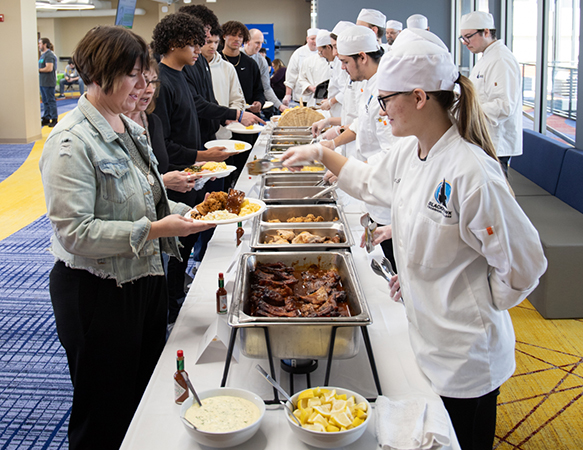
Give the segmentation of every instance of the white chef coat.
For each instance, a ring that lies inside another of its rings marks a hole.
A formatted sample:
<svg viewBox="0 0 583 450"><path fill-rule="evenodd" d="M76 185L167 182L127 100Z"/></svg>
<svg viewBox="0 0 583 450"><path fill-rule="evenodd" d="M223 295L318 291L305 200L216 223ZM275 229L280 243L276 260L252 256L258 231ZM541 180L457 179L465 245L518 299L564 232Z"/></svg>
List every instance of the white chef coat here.
<svg viewBox="0 0 583 450"><path fill-rule="evenodd" d="M380 116L380 105L378 101L377 76L376 72L370 79L363 81L361 87L362 91L358 108L358 116L350 126L350 129L356 133L357 148L358 150L355 158L364 161L375 164L380 159L374 156L381 152L388 151L393 146L397 139L392 135L391 126L388 122L385 117ZM374 205L366 204L366 209L374 221L383 225L387 225L391 223L391 212L390 208Z"/></svg>
<svg viewBox="0 0 583 450"><path fill-rule="evenodd" d="M350 77L346 71L342 69L342 63L336 56L331 65L331 75L328 90L328 99L335 98L337 102L331 107L330 112L331 117L341 117L342 113L342 107L344 92L344 90Z"/></svg>
<svg viewBox="0 0 583 450"><path fill-rule="evenodd" d="M209 64L211 75L214 94L219 105L234 108L240 111L244 111L245 107L245 98L235 69L233 65L222 59L221 55L217 52ZM216 134L217 139L231 139L232 133L221 125Z"/></svg>
<svg viewBox="0 0 583 450"><path fill-rule="evenodd" d="M297 84L299 85L300 96L305 106L313 106L317 103L314 94L308 90L309 86L316 86L325 81L330 79L330 66L328 61L316 53L316 54L306 57L302 63L298 78Z"/></svg>
<svg viewBox="0 0 583 450"><path fill-rule="evenodd" d="M446 397L469 398L481 396L497 388L515 371L513 326L507 309L518 304L537 286L539 278L547 268L538 233L511 194L499 164L479 148L462 139L453 125L431 149L425 162L418 158L418 140L413 137L401 139L385 156L383 162L372 166L350 158L339 174L339 187L368 202L393 207L393 244L409 327L410 341L421 369L429 379L436 393Z"/></svg>
<svg viewBox="0 0 583 450"><path fill-rule="evenodd" d="M286 87L292 88L292 99L297 102L300 100L301 92L299 85L297 83L300 70L304 59L310 55L317 54L317 50L311 51L306 43L295 51L290 58L286 71L286 75L284 83Z"/></svg>
<svg viewBox="0 0 583 450"><path fill-rule="evenodd" d="M498 157L522 155L522 109L521 76L519 65L516 58L508 48L500 40L496 40L486 48L482 56L472 70L470 77L478 93L480 104L488 119L490 135L497 153Z"/></svg>

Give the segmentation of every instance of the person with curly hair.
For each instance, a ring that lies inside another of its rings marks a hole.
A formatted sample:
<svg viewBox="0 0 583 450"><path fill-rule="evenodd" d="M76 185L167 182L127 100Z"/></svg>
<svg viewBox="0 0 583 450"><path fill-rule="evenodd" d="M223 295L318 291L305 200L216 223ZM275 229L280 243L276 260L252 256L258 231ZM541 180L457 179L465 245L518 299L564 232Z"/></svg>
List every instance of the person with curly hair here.
<svg viewBox="0 0 583 450"><path fill-rule="evenodd" d="M174 166L189 166L198 161L224 161L230 154L221 150L225 147L216 147L203 151L197 110L195 102L183 72L183 67L194 65L199 56L201 47L205 42L205 35L202 23L191 15L183 13L174 13L163 18L155 27L153 33L153 50L161 56L159 70L160 88L154 112L161 120L165 142L170 164ZM185 296L184 284L185 272L192 249L199 236L194 235L185 237L180 240L182 247L180 251L181 258L170 258L168 265L169 323L175 322L182 300ZM182 192L168 190L169 199L180 201L193 207L204 199L205 189Z"/></svg>

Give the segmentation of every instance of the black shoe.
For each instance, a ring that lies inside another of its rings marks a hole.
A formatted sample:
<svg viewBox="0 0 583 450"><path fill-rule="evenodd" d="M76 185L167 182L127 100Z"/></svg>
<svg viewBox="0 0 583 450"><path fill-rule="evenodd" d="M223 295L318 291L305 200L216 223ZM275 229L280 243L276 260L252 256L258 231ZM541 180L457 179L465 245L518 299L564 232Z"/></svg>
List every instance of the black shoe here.
<svg viewBox="0 0 583 450"><path fill-rule="evenodd" d="M47 125L52 128L53 127L55 127L58 122L58 120L56 119L52 120L51 120L49 124Z"/></svg>
<svg viewBox="0 0 583 450"><path fill-rule="evenodd" d="M50 119L46 118L43 117L41 121L41 126L44 126L49 125L50 121Z"/></svg>
<svg viewBox="0 0 583 450"><path fill-rule="evenodd" d="M62 99L67 97L63 94L62 94L57 97L57 98Z"/></svg>

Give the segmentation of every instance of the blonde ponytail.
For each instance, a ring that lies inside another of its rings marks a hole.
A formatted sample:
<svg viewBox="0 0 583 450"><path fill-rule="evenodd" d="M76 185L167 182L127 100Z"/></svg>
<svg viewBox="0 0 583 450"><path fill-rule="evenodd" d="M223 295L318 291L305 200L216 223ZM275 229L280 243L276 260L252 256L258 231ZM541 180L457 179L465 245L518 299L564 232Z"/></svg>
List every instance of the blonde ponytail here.
<svg viewBox="0 0 583 450"><path fill-rule="evenodd" d="M493 159L498 160L495 149L489 134L487 120L485 115L480 105L472 82L467 77L460 75L456 81L460 88L460 94L455 102L451 111L453 116L456 120L459 132L462 137L469 142L476 145L484 150Z"/></svg>

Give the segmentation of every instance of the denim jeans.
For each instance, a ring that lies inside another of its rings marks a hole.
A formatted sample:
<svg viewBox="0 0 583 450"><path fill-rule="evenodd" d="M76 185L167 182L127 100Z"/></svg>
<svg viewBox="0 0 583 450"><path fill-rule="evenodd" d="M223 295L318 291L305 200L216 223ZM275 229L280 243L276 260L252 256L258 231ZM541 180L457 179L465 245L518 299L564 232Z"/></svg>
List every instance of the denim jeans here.
<svg viewBox="0 0 583 450"><path fill-rule="evenodd" d="M58 118L57 107L55 95L55 87L49 87L41 86L40 89L41 94L42 102L44 106L44 111L41 117L51 120L57 120Z"/></svg>
<svg viewBox="0 0 583 450"><path fill-rule="evenodd" d="M76 84L78 84L79 88L79 91L80 95L84 95L84 84L82 79L80 78L76 81L70 82L66 81L64 78L60 80L59 85L59 91L60 95L64 95L64 87Z"/></svg>

